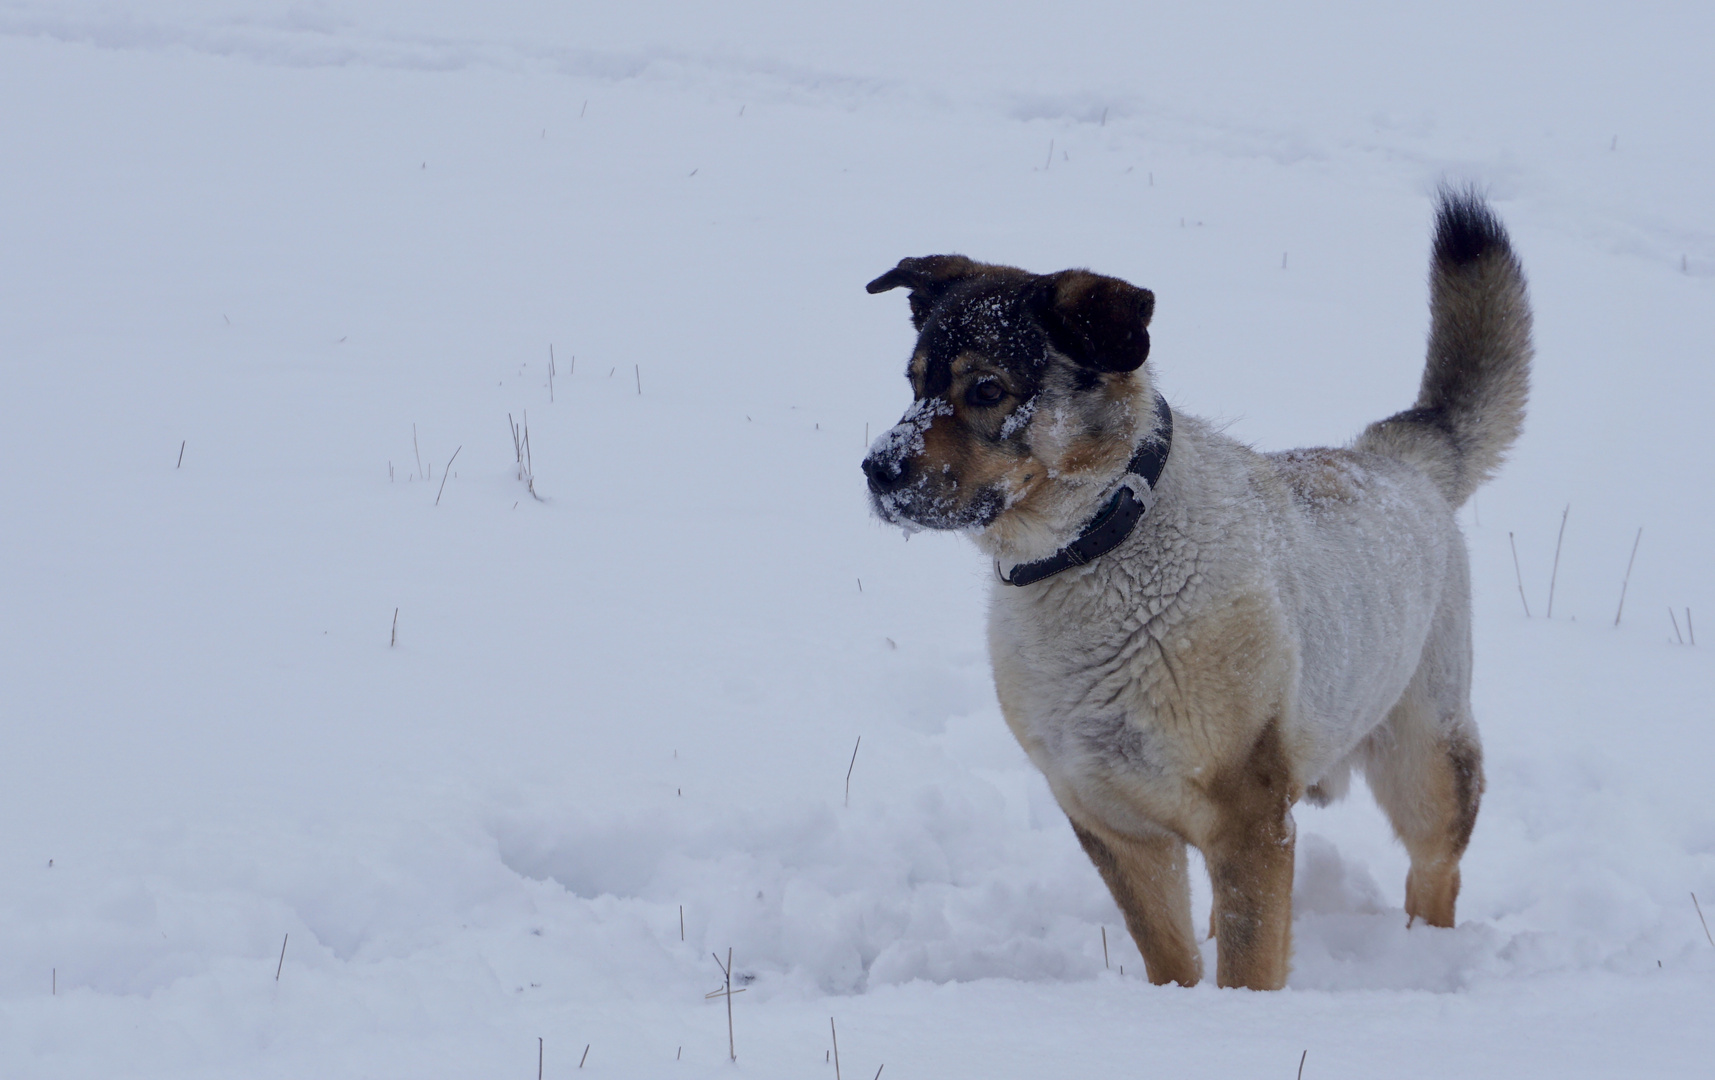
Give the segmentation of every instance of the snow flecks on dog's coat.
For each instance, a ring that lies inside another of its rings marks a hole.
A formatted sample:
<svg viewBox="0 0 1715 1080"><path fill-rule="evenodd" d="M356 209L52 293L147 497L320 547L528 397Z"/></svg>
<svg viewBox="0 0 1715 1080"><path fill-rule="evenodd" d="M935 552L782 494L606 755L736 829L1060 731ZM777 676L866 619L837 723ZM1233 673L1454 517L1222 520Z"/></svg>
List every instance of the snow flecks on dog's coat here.
<svg viewBox="0 0 1715 1080"><path fill-rule="evenodd" d="M1470 710L1469 571L1453 510L1492 472L1519 430L1528 383L1530 314L1522 272L1498 220L1474 194L1442 193L1432 260L1432 332L1422 389L1415 407L1368 428L1351 447L1258 454L1192 417L1176 415L1169 454L1148 512L1117 548L1024 588L994 585L989 638L997 691L1008 725L1046 778L1124 914L1153 981L1197 982L1202 972L1191 925L1184 845L1200 847L1212 876L1220 984L1270 989L1284 984L1290 963L1293 803L1337 797L1359 767L1411 855L1406 914L1442 927L1453 923L1459 859L1469 839L1483 788L1480 742ZM1081 269L1040 276L955 255L907 259L868 286L872 292L906 286L919 339L909 369L915 403L864 462L877 514L892 522L964 530L997 562L1039 560L1071 542L1124 481L1134 449L1157 433L1148 358L1152 293Z"/></svg>

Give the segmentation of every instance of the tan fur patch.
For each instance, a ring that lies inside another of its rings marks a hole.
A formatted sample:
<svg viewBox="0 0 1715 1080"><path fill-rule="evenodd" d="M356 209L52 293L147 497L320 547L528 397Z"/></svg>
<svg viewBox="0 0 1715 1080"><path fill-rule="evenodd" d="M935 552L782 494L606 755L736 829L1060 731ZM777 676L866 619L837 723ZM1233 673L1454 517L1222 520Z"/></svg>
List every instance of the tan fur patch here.
<svg viewBox="0 0 1715 1080"><path fill-rule="evenodd" d="M1362 495L1364 478L1362 469L1351 452L1324 448L1289 451L1275 456L1283 476L1297 498L1313 506L1351 503Z"/></svg>
<svg viewBox="0 0 1715 1080"><path fill-rule="evenodd" d="M1188 879L1185 843L1164 833L1141 839L1121 836L1072 821L1074 832L1120 907L1128 928L1144 959L1147 975L1152 984L1195 985L1202 977L1202 962L1191 932Z"/></svg>

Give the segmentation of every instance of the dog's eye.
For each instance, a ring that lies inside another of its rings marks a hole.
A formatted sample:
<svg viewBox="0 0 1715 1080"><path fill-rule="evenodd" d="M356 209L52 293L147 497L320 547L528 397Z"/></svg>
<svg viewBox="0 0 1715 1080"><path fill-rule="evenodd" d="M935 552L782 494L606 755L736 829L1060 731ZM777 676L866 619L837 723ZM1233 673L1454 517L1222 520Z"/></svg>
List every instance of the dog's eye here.
<svg viewBox="0 0 1715 1080"><path fill-rule="evenodd" d="M976 383L969 388L966 395L967 402L973 406L986 407L995 405L1007 394L1001 383L992 379L986 379Z"/></svg>

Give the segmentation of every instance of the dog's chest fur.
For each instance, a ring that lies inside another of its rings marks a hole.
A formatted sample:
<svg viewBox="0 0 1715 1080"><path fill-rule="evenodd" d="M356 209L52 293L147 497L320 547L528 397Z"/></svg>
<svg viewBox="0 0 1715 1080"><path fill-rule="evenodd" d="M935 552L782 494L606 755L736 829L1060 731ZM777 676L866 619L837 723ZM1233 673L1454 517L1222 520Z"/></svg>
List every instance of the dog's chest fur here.
<svg viewBox="0 0 1715 1080"><path fill-rule="evenodd" d="M1385 715L1410 679L1441 590L1445 504L1404 473L1366 471L1345 451L1260 456L1188 417L1177 433L1158 501L1125 544L1096 562L1027 589L994 587L989 637L998 693L1008 724L1065 805L1123 832L1144 833L1164 827L1195 843L1211 827L1216 809L1209 795L1273 725L1297 791L1336 767Z"/></svg>

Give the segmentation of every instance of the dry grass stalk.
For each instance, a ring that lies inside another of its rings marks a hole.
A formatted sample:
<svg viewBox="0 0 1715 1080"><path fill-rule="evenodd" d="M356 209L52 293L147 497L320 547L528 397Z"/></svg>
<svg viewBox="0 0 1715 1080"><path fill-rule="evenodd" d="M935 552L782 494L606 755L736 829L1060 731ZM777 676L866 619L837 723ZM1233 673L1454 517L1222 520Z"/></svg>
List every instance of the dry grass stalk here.
<svg viewBox="0 0 1715 1080"><path fill-rule="evenodd" d="M729 954L726 962L723 966L717 953L712 955L719 967L720 965L724 978L724 991L718 991L705 996L710 997L718 995L725 996L729 1031L729 1058L736 1063L736 1050L733 1027L732 1002L733 991L731 985L732 951L729 946Z"/></svg>
<svg viewBox="0 0 1715 1080"><path fill-rule="evenodd" d="M522 426L508 414L509 425L512 433L518 470L518 478L526 483L528 491L537 502L545 502L534 490L533 459L528 428L527 410L523 412L524 420Z"/></svg>

